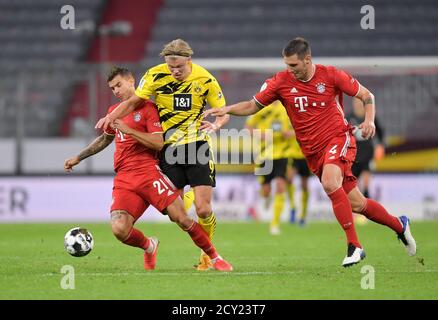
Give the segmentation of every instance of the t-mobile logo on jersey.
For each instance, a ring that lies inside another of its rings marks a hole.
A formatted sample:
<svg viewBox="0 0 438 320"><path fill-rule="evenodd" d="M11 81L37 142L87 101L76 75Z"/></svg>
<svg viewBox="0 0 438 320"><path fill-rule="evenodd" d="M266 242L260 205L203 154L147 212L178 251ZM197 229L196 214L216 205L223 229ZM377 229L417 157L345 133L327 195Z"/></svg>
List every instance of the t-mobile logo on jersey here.
<svg viewBox="0 0 438 320"><path fill-rule="evenodd" d="M308 102L308 98L307 96L304 96L300 97L294 97L295 107L299 108L299 111L297 112L306 112L306 109L303 107L308 107L310 103ZM322 107L326 107L326 103L325 102L321 102L318 104ZM317 107L318 105L317 101L310 104L314 107Z"/></svg>
<svg viewBox="0 0 438 320"><path fill-rule="evenodd" d="M307 111L303 108L308 106L308 100L307 96L302 96L304 97L295 97L294 100L295 103L295 107L299 108L299 112L303 112Z"/></svg>

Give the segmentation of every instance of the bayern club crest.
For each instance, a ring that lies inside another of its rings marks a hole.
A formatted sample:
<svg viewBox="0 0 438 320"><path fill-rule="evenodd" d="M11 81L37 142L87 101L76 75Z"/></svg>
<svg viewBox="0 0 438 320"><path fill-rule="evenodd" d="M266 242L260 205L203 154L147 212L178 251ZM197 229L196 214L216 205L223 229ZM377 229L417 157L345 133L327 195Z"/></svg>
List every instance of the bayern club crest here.
<svg viewBox="0 0 438 320"><path fill-rule="evenodd" d="M139 122L141 119L141 114L139 113L135 113L134 116L134 120L135 122Z"/></svg>
<svg viewBox="0 0 438 320"><path fill-rule="evenodd" d="M318 83L316 86L317 92L320 93L324 93L326 88L325 89L325 84L323 83Z"/></svg>

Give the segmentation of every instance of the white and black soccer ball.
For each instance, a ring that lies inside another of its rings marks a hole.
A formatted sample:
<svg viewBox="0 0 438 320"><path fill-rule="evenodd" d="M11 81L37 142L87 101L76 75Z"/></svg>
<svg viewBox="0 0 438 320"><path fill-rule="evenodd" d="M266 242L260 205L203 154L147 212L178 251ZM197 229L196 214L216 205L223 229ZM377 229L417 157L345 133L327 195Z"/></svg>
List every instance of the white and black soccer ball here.
<svg viewBox="0 0 438 320"><path fill-rule="evenodd" d="M86 228L76 227L69 230L66 234L64 240L64 246L67 252L71 255L77 257L81 257L87 255L93 248L94 244L94 240L92 235Z"/></svg>

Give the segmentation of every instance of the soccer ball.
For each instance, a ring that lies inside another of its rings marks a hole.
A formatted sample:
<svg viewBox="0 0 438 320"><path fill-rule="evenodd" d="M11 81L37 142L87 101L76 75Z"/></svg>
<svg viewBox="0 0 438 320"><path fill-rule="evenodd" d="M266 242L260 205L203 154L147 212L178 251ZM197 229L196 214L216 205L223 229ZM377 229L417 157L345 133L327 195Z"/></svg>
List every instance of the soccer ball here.
<svg viewBox="0 0 438 320"><path fill-rule="evenodd" d="M87 255L93 248L94 242L93 237L87 229L79 227L75 227L68 231L65 236L64 241L64 246L67 252L71 255L77 257L81 257Z"/></svg>

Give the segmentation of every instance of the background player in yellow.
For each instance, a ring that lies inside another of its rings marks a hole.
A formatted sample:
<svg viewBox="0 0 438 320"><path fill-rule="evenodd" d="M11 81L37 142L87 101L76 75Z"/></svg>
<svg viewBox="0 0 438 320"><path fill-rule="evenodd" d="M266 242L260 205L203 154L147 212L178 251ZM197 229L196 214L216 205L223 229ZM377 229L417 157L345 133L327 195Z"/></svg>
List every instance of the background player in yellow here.
<svg viewBox="0 0 438 320"><path fill-rule="evenodd" d="M282 106L275 106L281 102L277 101L272 104L264 108L260 111L247 119L246 126L249 130L257 129L261 130L262 144L258 162L263 162L272 161L272 171L266 175L260 176L260 182L262 186L261 194L265 202L265 208L270 207L271 182L275 181L275 193L274 198L273 215L270 226L270 232L274 235L280 234L280 217L285 205L287 181L286 176L288 162L292 155L290 139L294 133L286 112ZM267 138L272 134L272 140Z"/></svg>
<svg viewBox="0 0 438 320"><path fill-rule="evenodd" d="M304 226L306 222L307 213L309 196L308 185L308 180L311 174L306 161L299 145L296 139L294 131L293 132L293 136L290 140L291 150L290 168L289 166L287 175L288 181L288 185L287 185L290 207L290 222L295 223L296 210L295 205L295 201L294 197L295 193L294 179L297 174L300 176L301 184L301 212L299 220L299 225Z"/></svg>
<svg viewBox="0 0 438 320"><path fill-rule="evenodd" d="M123 102L110 114L98 121L96 128L106 127L116 119L124 116L142 104L144 100L153 98L158 108L161 124L163 128L165 143L160 155L160 167L178 189L182 191L186 185L190 185L194 191L194 201L199 223L212 240L216 227L216 218L211 208L212 189L215 185L215 167L208 142L208 132L217 130L229 120L229 115L216 118L214 123L201 120L204 109L207 104L213 108L225 106L226 102L219 84L215 78L204 68L192 62L193 51L187 42L180 39L176 39L165 45L161 53L164 58L165 62L149 69L142 78L133 97ZM205 253L201 253L198 270L209 270L212 266L211 261ZM186 207L190 207L190 200L185 196Z"/></svg>

